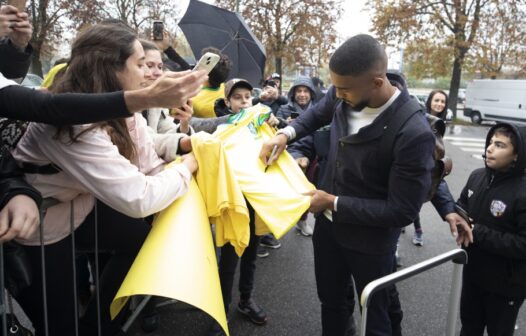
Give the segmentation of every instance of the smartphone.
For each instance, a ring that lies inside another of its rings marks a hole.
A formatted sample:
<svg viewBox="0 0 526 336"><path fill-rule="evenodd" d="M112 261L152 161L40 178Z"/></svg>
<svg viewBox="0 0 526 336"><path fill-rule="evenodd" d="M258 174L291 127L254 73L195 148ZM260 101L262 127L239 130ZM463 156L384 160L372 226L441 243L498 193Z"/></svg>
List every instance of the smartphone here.
<svg viewBox="0 0 526 336"><path fill-rule="evenodd" d="M164 25L163 21L153 21L152 33L153 35L153 40L163 40L164 36Z"/></svg>
<svg viewBox="0 0 526 336"><path fill-rule="evenodd" d="M201 58L198 62L193 69L193 71L204 70L208 73L212 70L219 61L220 60L220 56L216 54L210 52L206 52Z"/></svg>
<svg viewBox="0 0 526 336"><path fill-rule="evenodd" d="M9 0L7 1L7 5L9 5L15 7L21 12L25 12L26 10L26 0Z"/></svg>
<svg viewBox="0 0 526 336"><path fill-rule="evenodd" d="M473 223L472 222L467 211L457 204L455 204L455 209L458 214L469 224Z"/></svg>
<svg viewBox="0 0 526 336"><path fill-rule="evenodd" d="M293 119L297 118L299 116L299 112L295 111L291 111L290 118Z"/></svg>

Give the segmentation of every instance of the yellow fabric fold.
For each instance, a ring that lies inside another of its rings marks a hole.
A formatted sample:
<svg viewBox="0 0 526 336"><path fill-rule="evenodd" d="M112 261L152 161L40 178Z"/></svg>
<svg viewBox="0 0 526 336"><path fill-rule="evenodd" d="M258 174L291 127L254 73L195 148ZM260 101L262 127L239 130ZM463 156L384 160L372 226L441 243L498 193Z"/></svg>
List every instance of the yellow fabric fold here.
<svg viewBox="0 0 526 336"><path fill-rule="evenodd" d="M111 305L110 310L113 319L132 295L151 295L167 297L185 302L204 311L217 321L228 335L227 323L218 274L217 263L210 227L204 202L196 183L193 179L188 192L156 216L150 232Z"/></svg>
<svg viewBox="0 0 526 336"><path fill-rule="evenodd" d="M200 188L206 207L210 223L215 224L216 245L221 246L230 242L240 256L248 245L250 237L248 209L241 190L237 183L223 149L223 144L219 138L210 134L200 132L191 137L192 147L199 166L196 176L196 180Z"/></svg>
<svg viewBox="0 0 526 336"><path fill-rule="evenodd" d="M249 220L244 195L256 212L256 234L260 235L270 231L279 239L295 224L310 205L310 197L301 194L314 189L292 157L285 151L265 173L265 166L258 157L263 142L274 135L274 131L265 123L261 123L261 115L268 112L267 108L259 105L245 110L233 124L222 126L212 135L202 133L192 136L192 146L200 168L197 173L197 182L207 205L208 214L212 223L216 224L216 243L219 247L229 242L240 256L249 241Z"/></svg>

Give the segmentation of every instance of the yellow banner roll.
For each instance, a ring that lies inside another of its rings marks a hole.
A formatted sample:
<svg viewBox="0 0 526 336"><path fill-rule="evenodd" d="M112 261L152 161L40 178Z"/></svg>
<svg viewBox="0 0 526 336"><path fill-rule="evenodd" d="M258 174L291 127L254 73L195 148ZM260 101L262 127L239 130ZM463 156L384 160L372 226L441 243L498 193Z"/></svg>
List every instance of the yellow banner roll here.
<svg viewBox="0 0 526 336"><path fill-rule="evenodd" d="M150 295L167 297L182 301L202 310L208 314L219 323L228 335L228 329L219 280L216 256L210 227L205 206L196 182L192 179L189 190L185 195L157 215L153 224L152 229L112 303L110 310L113 319L132 295Z"/></svg>

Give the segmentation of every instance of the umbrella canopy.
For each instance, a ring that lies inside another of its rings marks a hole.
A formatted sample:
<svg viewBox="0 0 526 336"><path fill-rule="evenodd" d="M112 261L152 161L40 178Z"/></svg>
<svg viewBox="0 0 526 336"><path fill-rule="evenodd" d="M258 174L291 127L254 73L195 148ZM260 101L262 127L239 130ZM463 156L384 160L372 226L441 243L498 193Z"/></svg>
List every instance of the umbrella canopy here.
<svg viewBox="0 0 526 336"><path fill-rule="evenodd" d="M180 21L179 26L183 32L192 50L196 59L200 58L202 49L208 47L214 47L220 50L229 57L232 62L232 69L228 78L243 78L250 82L253 86L258 86L262 79L266 58L265 50L262 44L255 36L247 25L242 17L237 13L195 0L190 0L188 8L185 14Z"/></svg>

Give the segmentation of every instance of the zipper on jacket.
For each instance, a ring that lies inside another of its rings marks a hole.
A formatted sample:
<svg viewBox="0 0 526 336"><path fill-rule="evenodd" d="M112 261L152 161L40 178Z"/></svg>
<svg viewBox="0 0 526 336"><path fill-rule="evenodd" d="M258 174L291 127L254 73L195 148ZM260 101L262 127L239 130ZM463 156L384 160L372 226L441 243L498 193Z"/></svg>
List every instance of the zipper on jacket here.
<svg viewBox="0 0 526 336"><path fill-rule="evenodd" d="M490 189L491 186L494 180L495 176L495 174L493 174L492 173L491 178L488 185L487 184L486 190Z"/></svg>

